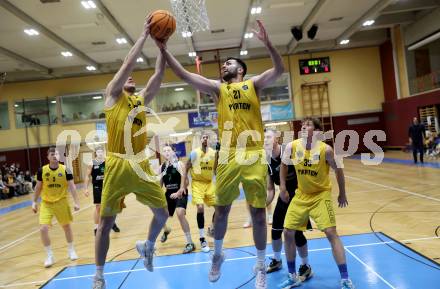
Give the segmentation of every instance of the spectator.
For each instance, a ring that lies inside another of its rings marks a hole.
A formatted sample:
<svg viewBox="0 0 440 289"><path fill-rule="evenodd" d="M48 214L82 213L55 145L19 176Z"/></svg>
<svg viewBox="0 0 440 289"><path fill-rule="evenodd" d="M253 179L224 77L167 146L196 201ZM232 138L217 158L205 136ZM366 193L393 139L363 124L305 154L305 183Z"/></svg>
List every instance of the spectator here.
<svg viewBox="0 0 440 289"><path fill-rule="evenodd" d="M25 174L24 175L24 183L25 191L28 193L33 193L33 182L32 177L29 170L26 170Z"/></svg>
<svg viewBox="0 0 440 289"><path fill-rule="evenodd" d="M423 165L424 143L424 139L426 138L424 125L420 124L416 116L413 119L413 125L410 126L408 132L409 137L409 141L412 146L413 153L414 163L417 164L417 154L419 151L420 157L420 161Z"/></svg>
<svg viewBox="0 0 440 289"><path fill-rule="evenodd" d="M14 177L10 171L9 170L4 178L5 185L9 188L10 196L12 196L13 197L18 195L17 189L17 185L18 186Z"/></svg>
<svg viewBox="0 0 440 289"><path fill-rule="evenodd" d="M81 120L85 120L88 118L85 116L86 115L81 112L79 112L79 119Z"/></svg>
<svg viewBox="0 0 440 289"><path fill-rule="evenodd" d="M3 182L3 176L4 175L0 174L0 198L1 200L9 198L9 189Z"/></svg>
<svg viewBox="0 0 440 289"><path fill-rule="evenodd" d="M105 118L105 113L103 112L99 114L99 118L102 119L100 118Z"/></svg>
<svg viewBox="0 0 440 289"><path fill-rule="evenodd" d="M72 117L73 115L73 120L75 121L80 119L78 113L74 112L76 113L73 113Z"/></svg>
<svg viewBox="0 0 440 289"><path fill-rule="evenodd" d="M97 114L94 112L93 111L90 115L90 119L96 119L97 118Z"/></svg>
<svg viewBox="0 0 440 289"><path fill-rule="evenodd" d="M16 179L17 187L18 194L23 195L26 193L24 187L24 174L21 170L19 174L13 173L14 178Z"/></svg>
<svg viewBox="0 0 440 289"><path fill-rule="evenodd" d="M183 109L190 109L191 107L189 103L185 100L183 100Z"/></svg>
<svg viewBox="0 0 440 289"><path fill-rule="evenodd" d="M175 107L175 110L182 110L182 107L178 101Z"/></svg>

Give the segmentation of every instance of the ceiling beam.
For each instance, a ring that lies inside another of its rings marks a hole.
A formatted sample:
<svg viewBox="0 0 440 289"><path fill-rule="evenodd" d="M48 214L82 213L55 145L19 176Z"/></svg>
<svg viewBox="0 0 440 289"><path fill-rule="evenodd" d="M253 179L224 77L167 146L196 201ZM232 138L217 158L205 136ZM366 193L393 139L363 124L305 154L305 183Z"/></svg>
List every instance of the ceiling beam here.
<svg viewBox="0 0 440 289"><path fill-rule="evenodd" d="M304 21L301 26L301 28L303 32L303 37L305 36L304 34L309 30L312 25L316 23L320 16L320 14L325 10L324 8L333 0L319 0L308 15ZM289 54L297 47L299 43L297 42L293 36L292 37L288 44L287 45L287 53Z"/></svg>
<svg viewBox="0 0 440 289"><path fill-rule="evenodd" d="M44 72L48 74L51 74L52 70L49 68L33 61L20 55L5 48L0 46L0 53L5 55L13 59L32 67L40 71Z"/></svg>
<svg viewBox="0 0 440 289"><path fill-rule="evenodd" d="M31 26L61 46L65 48L84 61L88 64L95 66L99 71L99 64L91 58L81 51L60 37L40 23L24 12L6 0L0 0L0 6Z"/></svg>
<svg viewBox="0 0 440 289"><path fill-rule="evenodd" d="M366 27L362 27L358 30L364 31L369 30L374 30L394 27L394 26L399 24L401 25L410 24L416 21L417 19L416 15L414 13L408 12L407 13L391 14L383 14L376 19L374 25Z"/></svg>
<svg viewBox="0 0 440 289"><path fill-rule="evenodd" d="M435 0L420 0L416 1L400 1L394 4L389 6L382 11L381 14L393 14L409 12L424 10L433 10L438 7L440 6L439 1Z"/></svg>
<svg viewBox="0 0 440 289"><path fill-rule="evenodd" d="M101 0L95 0L96 5L105 16L116 29L120 34L126 38L128 43L132 46L134 46L135 42L134 41L126 31L120 24L109 10L103 3ZM144 59L147 65L151 66L150 60L149 59L147 55L145 55L141 50L141 55Z"/></svg>
<svg viewBox="0 0 440 289"><path fill-rule="evenodd" d="M365 21L371 19L375 19L380 15L381 11L390 5L396 2L398 0L379 0L376 4L365 13L358 19L346 30L338 37L337 36L336 42L337 46L339 44L341 40L348 39L355 33L361 29L364 22Z"/></svg>

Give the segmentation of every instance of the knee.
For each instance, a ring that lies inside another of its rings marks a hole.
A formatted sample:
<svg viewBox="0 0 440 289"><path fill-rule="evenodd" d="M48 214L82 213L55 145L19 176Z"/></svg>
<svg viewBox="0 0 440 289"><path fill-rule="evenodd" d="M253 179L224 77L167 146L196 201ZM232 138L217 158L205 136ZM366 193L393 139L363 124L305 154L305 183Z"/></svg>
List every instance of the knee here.
<svg viewBox="0 0 440 289"><path fill-rule="evenodd" d="M165 221L169 218L169 214L166 208L162 209L164 210L160 210L156 212L155 217L158 221L163 222L167 222Z"/></svg>
<svg viewBox="0 0 440 289"><path fill-rule="evenodd" d="M266 214L265 209L254 209L253 212L253 221L254 225L258 225L262 226L266 224Z"/></svg>
<svg viewBox="0 0 440 289"><path fill-rule="evenodd" d="M101 223L99 225L98 230L101 231L102 234L109 234L111 229L113 226L113 221L109 219L104 219L106 220L101 220Z"/></svg>
<svg viewBox="0 0 440 289"><path fill-rule="evenodd" d="M40 232L43 233L48 233L49 229L49 226L47 225L41 225L40 228Z"/></svg>
<svg viewBox="0 0 440 289"><path fill-rule="evenodd" d="M225 208L221 208L223 209L216 209L215 214L215 220L218 221L223 221L227 219L229 212L229 210Z"/></svg>
<svg viewBox="0 0 440 289"><path fill-rule="evenodd" d="M182 208L177 208L176 213L179 219L183 219L184 218L186 214L186 210Z"/></svg>
<svg viewBox="0 0 440 289"><path fill-rule="evenodd" d="M332 227L325 229L324 232L326 235L326 236L330 242L331 242L338 238L337 232L335 227Z"/></svg>
<svg viewBox="0 0 440 289"><path fill-rule="evenodd" d="M294 241L295 235L295 231L293 230L288 229L284 229L284 237L286 242L289 242Z"/></svg>
<svg viewBox="0 0 440 289"><path fill-rule="evenodd" d="M302 231L296 231L295 236L295 242L297 247L302 247L307 244L307 240Z"/></svg>
<svg viewBox="0 0 440 289"><path fill-rule="evenodd" d="M204 213L204 206L202 205L197 205L197 213Z"/></svg>
<svg viewBox="0 0 440 289"><path fill-rule="evenodd" d="M277 240L281 239L283 231L284 230L274 229L272 228L271 232L272 236L272 240Z"/></svg>

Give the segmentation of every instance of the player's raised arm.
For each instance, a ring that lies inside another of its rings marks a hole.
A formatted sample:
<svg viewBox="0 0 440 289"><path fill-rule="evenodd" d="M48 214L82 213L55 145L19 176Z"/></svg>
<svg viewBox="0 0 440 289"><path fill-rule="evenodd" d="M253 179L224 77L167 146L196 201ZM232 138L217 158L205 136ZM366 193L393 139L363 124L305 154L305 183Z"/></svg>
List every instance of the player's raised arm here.
<svg viewBox="0 0 440 289"><path fill-rule="evenodd" d="M198 74L187 71L176 59L167 49L166 44L156 41L169 66L178 77L192 86L196 89L208 94L212 95L214 97L214 101L217 102L219 93L220 83L219 81L211 80L202 76Z"/></svg>
<svg viewBox="0 0 440 289"><path fill-rule="evenodd" d="M120 96L123 89L124 84L127 80L134 68L138 57L144 45L145 41L148 37L150 29L150 24L151 16L148 16L144 24L143 30L140 36L130 50L127 56L126 56L122 65L111 81L109 83L106 88L105 95L106 95L105 106L108 107L112 107L118 100Z"/></svg>
<svg viewBox="0 0 440 289"><path fill-rule="evenodd" d="M277 78L281 76L284 71L284 66L282 58L279 53L272 44L270 40L263 24L260 20L257 19L258 31L254 30L253 31L258 39L263 42L268 51L273 63L273 68L269 69L262 73L256 76L252 77L252 79L257 90L258 91L266 87L272 83L276 81Z"/></svg>
<svg viewBox="0 0 440 289"><path fill-rule="evenodd" d="M165 69L165 65L166 63L165 59L162 54L163 53L159 53L158 58L157 56L155 67L155 71L151 78L149 80L145 88L141 90L140 95L145 98L144 99L144 105L148 104L154 97L158 92L160 88L161 82L162 82Z"/></svg>

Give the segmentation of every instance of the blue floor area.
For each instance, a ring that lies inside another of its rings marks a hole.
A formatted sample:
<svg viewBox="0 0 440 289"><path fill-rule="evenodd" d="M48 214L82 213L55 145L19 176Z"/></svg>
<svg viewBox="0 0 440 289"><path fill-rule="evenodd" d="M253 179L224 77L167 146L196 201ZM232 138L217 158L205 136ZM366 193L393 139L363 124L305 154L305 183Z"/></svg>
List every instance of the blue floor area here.
<svg viewBox="0 0 440 289"><path fill-rule="evenodd" d="M440 162L427 162L425 161L422 165L420 162L416 164L415 164L413 160L398 159L390 158L384 158L382 162L384 163L388 163L413 166L425 167L436 168L440 169ZM351 158L349 159L356 159L360 160L361 159L361 155L354 155L349 157Z"/></svg>
<svg viewBox="0 0 440 289"><path fill-rule="evenodd" d="M210 265L209 254L198 252L194 254L162 256L154 258L155 271L151 273L146 271L143 266L142 260L131 260L112 262L107 263L105 269L106 289L124 288L185 289L219 288L223 289L242 288L249 289L254 287L254 277L251 269L255 263L255 248L251 247L225 249L226 261L222 267L222 275L219 281L215 283L209 283L207 278ZM346 252L349 274L357 289L422 289L438 289L440 282L440 266L403 245L394 241L383 234L378 233L379 239L375 234L370 233L342 237ZM333 259L331 250L327 239L314 239L309 241L309 260L314 272L314 276L300 287L306 289L334 289L339 288L339 273ZM49 289L58 288L68 289L91 288L92 280L95 268L93 264L71 267L67 267L41 288ZM278 284L286 277L287 269L282 270L268 275L268 288L278 288ZM271 255L271 246L267 250Z"/></svg>
<svg viewBox="0 0 440 289"><path fill-rule="evenodd" d="M4 208L0 208L0 216L22 208L24 208L32 205L32 201L25 201L18 203Z"/></svg>

